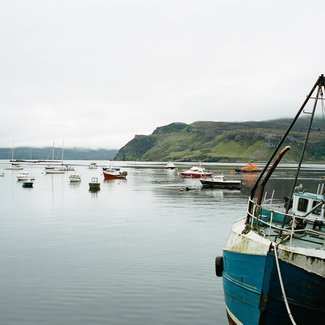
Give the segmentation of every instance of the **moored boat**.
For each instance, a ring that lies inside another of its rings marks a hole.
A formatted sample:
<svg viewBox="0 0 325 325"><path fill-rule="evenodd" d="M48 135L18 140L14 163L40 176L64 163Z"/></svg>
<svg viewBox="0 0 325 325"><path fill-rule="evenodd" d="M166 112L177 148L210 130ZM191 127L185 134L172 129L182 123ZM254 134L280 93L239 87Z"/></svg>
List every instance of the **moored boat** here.
<svg viewBox="0 0 325 325"><path fill-rule="evenodd" d="M166 164L165 168L169 170L173 170L176 169L176 165L172 162L170 162Z"/></svg>
<svg viewBox="0 0 325 325"><path fill-rule="evenodd" d="M241 180L229 179L223 175L214 175L210 177L208 177L200 178L200 181L203 187L208 188L212 188L231 189L240 189L241 187Z"/></svg>
<svg viewBox="0 0 325 325"><path fill-rule="evenodd" d="M81 182L81 178L79 174L71 174L69 177L70 184L71 183L77 183Z"/></svg>
<svg viewBox="0 0 325 325"><path fill-rule="evenodd" d="M64 168L63 168L59 166L49 166L45 167L45 174L64 174L65 172Z"/></svg>
<svg viewBox="0 0 325 325"><path fill-rule="evenodd" d="M90 169L97 169L98 167L97 163L95 162L93 162L89 164L88 167Z"/></svg>
<svg viewBox="0 0 325 325"><path fill-rule="evenodd" d="M120 167L112 166L114 165L108 165L110 166L106 166L102 167L102 170L105 171L120 171Z"/></svg>
<svg viewBox="0 0 325 325"><path fill-rule="evenodd" d="M97 177L92 177L90 182L89 183L89 191L99 191L100 189L100 182L99 182Z"/></svg>
<svg viewBox="0 0 325 325"><path fill-rule="evenodd" d="M27 179L23 181L22 186L22 187L27 188L33 188L34 179Z"/></svg>
<svg viewBox="0 0 325 325"><path fill-rule="evenodd" d="M59 167L64 171L75 171L75 170L74 166L70 165L63 165Z"/></svg>
<svg viewBox="0 0 325 325"><path fill-rule="evenodd" d="M103 170L103 175L105 180L122 179L126 179L127 175L127 172L125 171L116 170L112 169L105 169L107 170Z"/></svg>
<svg viewBox="0 0 325 325"><path fill-rule="evenodd" d="M16 176L18 181L34 180L35 178L33 175L32 177L28 171L22 171Z"/></svg>
<svg viewBox="0 0 325 325"><path fill-rule="evenodd" d="M237 172L248 173L256 173L261 172L262 169L252 162L248 162L245 166L237 168L235 168L236 173Z"/></svg>
<svg viewBox="0 0 325 325"><path fill-rule="evenodd" d="M15 162L14 157L14 147L12 147L11 152L11 158L10 163L11 161L11 166L7 167L6 170L23 170L23 168L19 163Z"/></svg>
<svg viewBox="0 0 325 325"><path fill-rule="evenodd" d="M223 251L223 255L216 258L216 274L223 277L224 294L228 320L230 324L249 324L253 325L262 324L320 324L325 318L325 228L324 209L325 197L324 184L319 185L314 191L307 189L303 190L303 185L297 186L301 168L309 137L311 133L317 104L323 100L322 95L325 91L325 80L324 75L320 76L262 171L251 191L245 216L233 224L228 240ZM269 181L284 155L290 150L289 146L283 146L291 131L310 100L314 100L312 111L308 113L310 117L309 125L303 145L297 144L302 150L295 177L291 182L291 188L282 205L277 204L271 200L267 200L265 193L266 186L270 186Z"/></svg>
<svg viewBox="0 0 325 325"><path fill-rule="evenodd" d="M23 170L23 167L20 165L16 163L12 163L9 167L6 168L6 170Z"/></svg>
<svg viewBox="0 0 325 325"><path fill-rule="evenodd" d="M211 172L206 170L204 167L200 166L194 166L189 169L185 171L181 172L180 171L180 176L184 178L197 178L206 177L210 177L214 174Z"/></svg>

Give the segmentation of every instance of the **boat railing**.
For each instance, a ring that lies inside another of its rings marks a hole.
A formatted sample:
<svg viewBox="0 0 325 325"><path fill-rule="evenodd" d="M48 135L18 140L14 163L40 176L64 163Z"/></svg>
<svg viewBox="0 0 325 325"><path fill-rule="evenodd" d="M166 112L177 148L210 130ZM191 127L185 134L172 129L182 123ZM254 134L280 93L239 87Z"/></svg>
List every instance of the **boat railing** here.
<svg viewBox="0 0 325 325"><path fill-rule="evenodd" d="M264 208L260 206L250 198L247 213L248 217L246 223L248 229L256 231L261 235L270 240L272 237L274 241L285 237L289 238L291 244L293 239L298 239L307 241L311 243L322 245L325 249L325 231L321 228L325 228L325 221L315 217L310 217L310 211L303 216L300 216L274 209L268 208ZM313 210L317 208L316 205Z"/></svg>

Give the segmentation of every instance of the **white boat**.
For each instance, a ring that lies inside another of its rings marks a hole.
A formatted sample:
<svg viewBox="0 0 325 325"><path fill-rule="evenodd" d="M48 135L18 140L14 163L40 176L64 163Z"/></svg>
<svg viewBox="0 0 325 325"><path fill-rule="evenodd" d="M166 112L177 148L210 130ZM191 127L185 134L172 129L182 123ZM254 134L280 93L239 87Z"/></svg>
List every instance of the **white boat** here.
<svg viewBox="0 0 325 325"><path fill-rule="evenodd" d="M186 178L195 178L208 177L213 175L213 173L209 171L207 171L204 167L200 166L194 166L187 170L180 173L180 176Z"/></svg>
<svg viewBox="0 0 325 325"><path fill-rule="evenodd" d="M90 168L88 169L97 169L98 167L97 163L93 162L91 163L90 163L88 167Z"/></svg>
<svg viewBox="0 0 325 325"><path fill-rule="evenodd" d="M52 151L52 164L45 167L45 174L64 174L65 170L63 165L59 166L53 164L54 162L54 155L55 147L53 142Z"/></svg>
<svg viewBox="0 0 325 325"><path fill-rule="evenodd" d="M75 171L75 170L74 166L68 165L63 165L59 167L64 171Z"/></svg>
<svg viewBox="0 0 325 325"><path fill-rule="evenodd" d="M47 166L45 169L45 174L64 174L65 172L65 170L63 168L55 166Z"/></svg>
<svg viewBox="0 0 325 325"><path fill-rule="evenodd" d="M69 176L69 179L70 183L76 183L81 182L81 178L79 174L73 174Z"/></svg>
<svg viewBox="0 0 325 325"><path fill-rule="evenodd" d="M23 170L23 167L20 165L16 163L12 163L11 166L7 167L6 170Z"/></svg>
<svg viewBox="0 0 325 325"><path fill-rule="evenodd" d="M10 163L11 161L11 166L7 167L6 170L23 170L23 167L18 164L20 163L14 162L14 149L12 146L11 153L11 158Z"/></svg>
<svg viewBox="0 0 325 325"><path fill-rule="evenodd" d="M228 179L223 175L213 175L212 177L200 178L200 181L203 186L203 187L210 188L233 189L240 189L241 187L241 181L239 180L232 179Z"/></svg>
<svg viewBox="0 0 325 325"><path fill-rule="evenodd" d="M30 175L31 174L27 171L23 171L21 172L16 176L18 181L24 181L31 180L35 180L35 177Z"/></svg>
<svg viewBox="0 0 325 325"><path fill-rule="evenodd" d="M165 168L169 170L174 170L176 167L174 163L170 162L166 164Z"/></svg>
<svg viewBox="0 0 325 325"><path fill-rule="evenodd" d="M64 163L64 145L62 145L61 161L61 168L65 171L75 171L75 170L74 166L69 165Z"/></svg>
<svg viewBox="0 0 325 325"><path fill-rule="evenodd" d="M5 175L5 173L1 172L0 175L0 177L4 177Z"/></svg>

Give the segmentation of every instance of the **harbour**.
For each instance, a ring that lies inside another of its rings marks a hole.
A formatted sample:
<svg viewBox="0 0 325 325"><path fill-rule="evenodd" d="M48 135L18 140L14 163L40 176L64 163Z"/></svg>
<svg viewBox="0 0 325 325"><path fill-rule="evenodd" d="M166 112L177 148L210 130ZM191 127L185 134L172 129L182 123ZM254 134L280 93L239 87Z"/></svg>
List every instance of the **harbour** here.
<svg viewBox="0 0 325 325"><path fill-rule="evenodd" d="M322 41L324 1L308 2L176 1L39 1L5 0L1 5L1 81L0 194L0 325L274 325L319 325L325 318L325 78L323 73Z"/></svg>
<svg viewBox="0 0 325 325"><path fill-rule="evenodd" d="M185 179L180 177L177 170L167 170L155 167L135 168L132 163L124 162L123 168L128 172L127 180L104 181L101 169L89 170L87 161L68 161L81 177L81 182L74 184L69 183L70 172L54 175L44 174L44 166L22 166L35 177L33 188L22 188L16 177L19 171L5 170L10 161L1 161L5 175L0 180L0 191L3 203L0 223L1 259L0 279L2 291L0 323L31 324L154 324L227 324L222 281L215 276L214 258L222 252L233 222L244 216L247 198L252 185L242 177L243 185L241 190L201 189L199 179ZM288 181L294 176L290 168L278 171L270 185L279 189L275 196L279 201L283 198ZM320 179L312 164L302 175L305 188L314 188ZM101 184L100 192L89 192L88 184L91 177L97 177ZM194 186L194 191L180 191L187 186ZM225 173L224 166L214 166ZM98 165L106 163L98 161Z"/></svg>

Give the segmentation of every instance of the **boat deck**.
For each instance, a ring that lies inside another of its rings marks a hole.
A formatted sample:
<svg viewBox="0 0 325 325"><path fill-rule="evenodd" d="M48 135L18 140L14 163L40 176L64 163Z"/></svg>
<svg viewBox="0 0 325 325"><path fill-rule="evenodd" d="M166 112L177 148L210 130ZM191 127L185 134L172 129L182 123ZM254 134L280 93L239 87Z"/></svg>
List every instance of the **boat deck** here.
<svg viewBox="0 0 325 325"><path fill-rule="evenodd" d="M303 217L285 213L285 209L279 205L264 205L260 212L259 216L257 217L250 215L251 219L251 227L264 237L274 242L278 242L286 238L289 242L288 246L298 247L305 249L307 248L325 251L325 223L319 218L303 218Z"/></svg>

